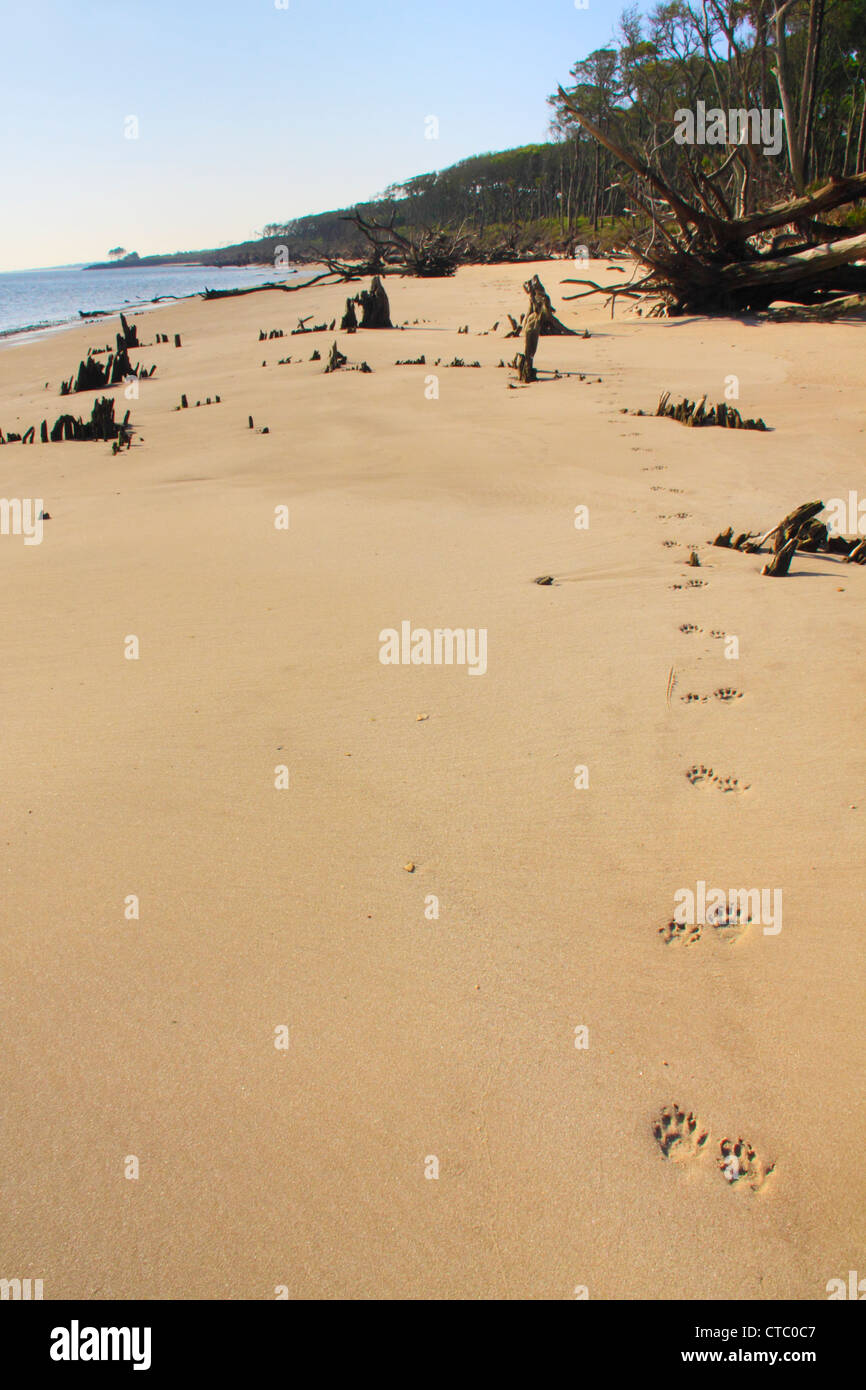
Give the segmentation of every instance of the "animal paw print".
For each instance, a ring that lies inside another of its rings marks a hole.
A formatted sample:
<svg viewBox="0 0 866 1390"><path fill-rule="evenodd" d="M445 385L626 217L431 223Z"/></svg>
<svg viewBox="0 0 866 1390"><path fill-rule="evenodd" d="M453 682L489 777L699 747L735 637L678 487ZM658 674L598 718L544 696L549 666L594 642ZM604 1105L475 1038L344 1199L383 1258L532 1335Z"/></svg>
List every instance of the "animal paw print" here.
<svg viewBox="0 0 866 1390"><path fill-rule="evenodd" d="M692 514L685 512L680 512L675 514L674 515L675 519L688 519Z"/></svg>
<svg viewBox="0 0 866 1390"><path fill-rule="evenodd" d="M689 782L693 785L699 785L705 782L715 780L714 774L712 768L707 768L703 765L699 766L695 765L687 771L686 775Z"/></svg>
<svg viewBox="0 0 866 1390"><path fill-rule="evenodd" d="M652 485L651 488L652 491L657 492L665 489L660 485Z"/></svg>
<svg viewBox="0 0 866 1390"><path fill-rule="evenodd" d="M649 466L644 466L641 471L665 471L667 466L663 465L653 465Z"/></svg>
<svg viewBox="0 0 866 1390"><path fill-rule="evenodd" d="M723 1139L720 1144L719 1165L727 1182L732 1186L742 1184L755 1192L760 1190L775 1168L775 1164L766 1164L756 1153L751 1144L741 1138L735 1140Z"/></svg>
<svg viewBox="0 0 866 1390"><path fill-rule="evenodd" d="M714 691L714 697L722 702L727 703L743 698L742 692L730 687L722 687Z"/></svg>
<svg viewBox="0 0 866 1390"><path fill-rule="evenodd" d="M725 904L714 912L708 913L706 923L681 923L674 919L669 920L663 927L659 928L659 934L666 945L677 945L690 946L702 940L704 926L712 929L713 939L729 944L738 939L753 921L751 913L745 914L739 906L733 907Z"/></svg>
<svg viewBox="0 0 866 1390"><path fill-rule="evenodd" d="M678 542L671 540L666 540L662 543L665 548L675 548L678 544Z"/></svg>
<svg viewBox="0 0 866 1390"><path fill-rule="evenodd" d="M689 704L698 703L706 703L708 697L691 692L690 692L680 697L682 702Z"/></svg>
<svg viewBox="0 0 866 1390"><path fill-rule="evenodd" d="M686 635L693 635L701 632L702 630L699 626L689 623L681 624L679 630Z"/></svg>
<svg viewBox="0 0 866 1390"><path fill-rule="evenodd" d="M693 1113L682 1111L676 1103L663 1109L658 1119L653 1126L653 1133L664 1157L680 1161L691 1159L699 1155L708 1138L708 1134L702 1129Z"/></svg>
<svg viewBox="0 0 866 1390"><path fill-rule="evenodd" d="M695 765L686 772L687 778L691 784L696 786L702 784L713 785L723 792L746 792L751 784L741 784L737 778L715 774L713 769L702 765Z"/></svg>
<svg viewBox="0 0 866 1390"><path fill-rule="evenodd" d="M680 945L689 946L695 944L701 939L702 931L700 924L690 924L680 923L672 919L658 931L666 945Z"/></svg>
<svg viewBox="0 0 866 1390"><path fill-rule="evenodd" d="M692 579L687 582L686 587L694 589L700 588L706 586L706 581L702 580Z"/></svg>
<svg viewBox="0 0 866 1390"><path fill-rule="evenodd" d="M724 905L708 915L707 925L713 929L718 939L724 942L731 942L739 938L752 922L753 918L751 912L745 913L740 906Z"/></svg>
<svg viewBox="0 0 866 1390"><path fill-rule="evenodd" d="M727 635L724 631L720 630L712 630L710 634L712 638L717 639L724 639Z"/></svg>

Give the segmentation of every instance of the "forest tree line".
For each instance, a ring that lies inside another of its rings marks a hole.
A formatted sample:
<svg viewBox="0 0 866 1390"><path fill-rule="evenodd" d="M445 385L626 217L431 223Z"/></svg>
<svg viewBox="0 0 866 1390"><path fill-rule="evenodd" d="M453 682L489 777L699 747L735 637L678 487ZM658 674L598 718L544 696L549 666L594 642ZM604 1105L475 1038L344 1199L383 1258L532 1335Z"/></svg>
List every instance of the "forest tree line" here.
<svg viewBox="0 0 866 1390"><path fill-rule="evenodd" d="M747 213L772 199L818 186L830 176L864 171L866 149L866 0L667 0L643 15L634 5L624 10L611 43L574 63L562 90L599 130L635 152L671 186L711 178L735 215ZM620 166L604 145L581 128L558 94L550 96L550 141L468 158L441 171L418 175L388 187L382 195L358 206L268 224L254 241L195 255L213 265L272 260L282 245L291 261L360 255L369 249L357 227L348 220L356 210L366 222L392 223L404 233L431 227L468 233L480 251L505 245L516 251L569 252L582 243L604 247L625 243L636 224L645 224L653 209L635 206L621 184ZM697 109L700 102L706 110L782 112L780 152L767 155L759 144L726 139L720 144L684 146L675 140L678 112Z"/></svg>

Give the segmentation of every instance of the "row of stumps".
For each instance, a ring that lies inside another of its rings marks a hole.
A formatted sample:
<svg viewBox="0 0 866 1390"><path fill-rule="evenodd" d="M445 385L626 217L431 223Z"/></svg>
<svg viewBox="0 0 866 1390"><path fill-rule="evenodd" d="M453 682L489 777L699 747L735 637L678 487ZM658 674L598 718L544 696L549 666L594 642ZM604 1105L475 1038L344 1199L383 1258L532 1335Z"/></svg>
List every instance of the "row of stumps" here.
<svg viewBox="0 0 866 1390"><path fill-rule="evenodd" d="M40 438L41 443L68 441L118 441L118 447L131 446L133 431L129 423L130 413L128 409L121 423L114 420L115 402L112 397L103 397L93 401L91 416L89 422L68 414L60 415L50 429L46 420L41 421ZM16 442L32 445L35 441L35 425L22 434L8 433L5 437L0 429L0 445Z"/></svg>
<svg viewBox="0 0 866 1390"><path fill-rule="evenodd" d="M689 427L717 426L723 428L753 430L765 432L767 427L763 419L743 419L739 411L725 402L720 403L706 411L707 394L698 402L691 402L687 398L675 405L670 402L670 392L664 392L661 396L655 413L657 417L670 418ZM639 415L645 413L639 410L635 413Z"/></svg>

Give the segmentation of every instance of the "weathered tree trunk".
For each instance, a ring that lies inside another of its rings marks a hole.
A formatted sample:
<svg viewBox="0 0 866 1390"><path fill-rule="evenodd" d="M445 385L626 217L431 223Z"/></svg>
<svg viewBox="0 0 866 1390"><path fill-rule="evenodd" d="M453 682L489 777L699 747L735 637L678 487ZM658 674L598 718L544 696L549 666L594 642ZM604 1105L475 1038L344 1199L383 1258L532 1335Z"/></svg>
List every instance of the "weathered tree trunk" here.
<svg viewBox="0 0 866 1390"><path fill-rule="evenodd" d="M524 384L531 384L537 380L537 376L534 366L534 358L537 351L541 327L539 316L533 311L528 314L525 323L524 351L516 357L514 366L517 368L519 381Z"/></svg>
<svg viewBox="0 0 866 1390"><path fill-rule="evenodd" d="M531 312L537 317L539 324L539 332L541 336L575 336L577 331L567 327L556 317L551 304L550 298L537 274L530 280L524 283L523 288L530 298Z"/></svg>
<svg viewBox="0 0 866 1390"><path fill-rule="evenodd" d="M775 553L773 559L762 568L762 574L771 577L783 577L787 575L798 546L798 537L794 536L783 544Z"/></svg>
<svg viewBox="0 0 866 1390"><path fill-rule="evenodd" d="M346 303L346 309L341 322L341 330L351 333L357 331L358 325L355 310L355 301L351 298L347 298Z"/></svg>
<svg viewBox="0 0 866 1390"><path fill-rule="evenodd" d="M325 369L326 374L336 371L343 367L349 359L339 351L336 341L335 341L330 352L328 364Z"/></svg>

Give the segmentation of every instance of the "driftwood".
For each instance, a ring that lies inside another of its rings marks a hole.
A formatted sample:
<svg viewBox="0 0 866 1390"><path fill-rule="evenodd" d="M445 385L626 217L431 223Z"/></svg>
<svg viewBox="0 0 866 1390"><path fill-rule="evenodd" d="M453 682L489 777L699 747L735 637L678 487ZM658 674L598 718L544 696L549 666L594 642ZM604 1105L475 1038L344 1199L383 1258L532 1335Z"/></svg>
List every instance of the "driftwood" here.
<svg viewBox="0 0 866 1390"><path fill-rule="evenodd" d="M747 553L758 553L770 539L774 538L774 548L777 552L789 538L799 536L801 531L809 523L825 508L822 500L806 504L802 504L762 535L756 542L747 544Z"/></svg>
<svg viewBox="0 0 866 1390"><path fill-rule="evenodd" d="M291 331L291 336L297 336L310 333L324 332L328 330L328 325L324 323L320 324L314 324L311 329L306 326L312 316L311 314L303 318L299 317L297 329Z"/></svg>
<svg viewBox="0 0 866 1390"><path fill-rule="evenodd" d="M569 328L559 320L553 310L549 296L539 277L536 275L522 286L530 299L530 311L539 319L539 336L576 336L576 330Z"/></svg>
<svg viewBox="0 0 866 1390"><path fill-rule="evenodd" d="M378 275L391 271L425 278L449 276L471 255L471 240L464 235L462 227L455 232L426 228L411 234L401 233L396 226L396 210L387 224L365 219L357 211L343 219L353 224L370 245L372 254L371 271Z"/></svg>
<svg viewBox="0 0 866 1390"><path fill-rule="evenodd" d="M673 419L689 427L717 426L724 428L755 430L765 432L767 427L762 419L744 419L736 409L722 402L706 412L705 407L707 396L703 396L700 402L692 402L685 398L677 406L669 402L670 392L664 392L660 398L655 416Z"/></svg>
<svg viewBox="0 0 866 1390"><path fill-rule="evenodd" d="M798 546L798 537L795 535L785 542L775 553L772 559L761 570L762 575L773 577L783 577L788 575L790 567Z"/></svg>
<svg viewBox="0 0 866 1390"><path fill-rule="evenodd" d="M861 318L866 316L866 293L846 296L831 300L827 303L810 306L795 306L791 305L767 311L766 318L772 322L828 322L844 317Z"/></svg>
<svg viewBox="0 0 866 1390"><path fill-rule="evenodd" d="M824 508L824 502L819 500L798 506L775 525L755 539L750 532L740 534L734 541L733 527L717 535L712 544L718 547L738 550L750 554L758 554L769 541L773 542L773 555L760 572L770 577L784 577L789 573L791 564L798 550L810 553L822 552L842 556L846 562L866 563L866 541L859 537L850 539L830 534L827 525L818 519Z"/></svg>
<svg viewBox="0 0 866 1390"><path fill-rule="evenodd" d="M538 379L534 362L540 336L577 336L576 330L570 329L558 319L552 307L549 295L537 275L523 284L523 288L530 298L530 308L522 322L524 338L523 352L516 355L511 365L517 370L519 382L530 385ZM506 337L518 336L522 328L509 313L508 317L512 326Z"/></svg>
<svg viewBox="0 0 866 1390"><path fill-rule="evenodd" d="M534 311L528 314L525 321L524 352L517 354L513 364L517 370L519 381L524 384L531 384L537 380L537 374L534 365L534 359L537 351L541 328L541 319Z"/></svg>

